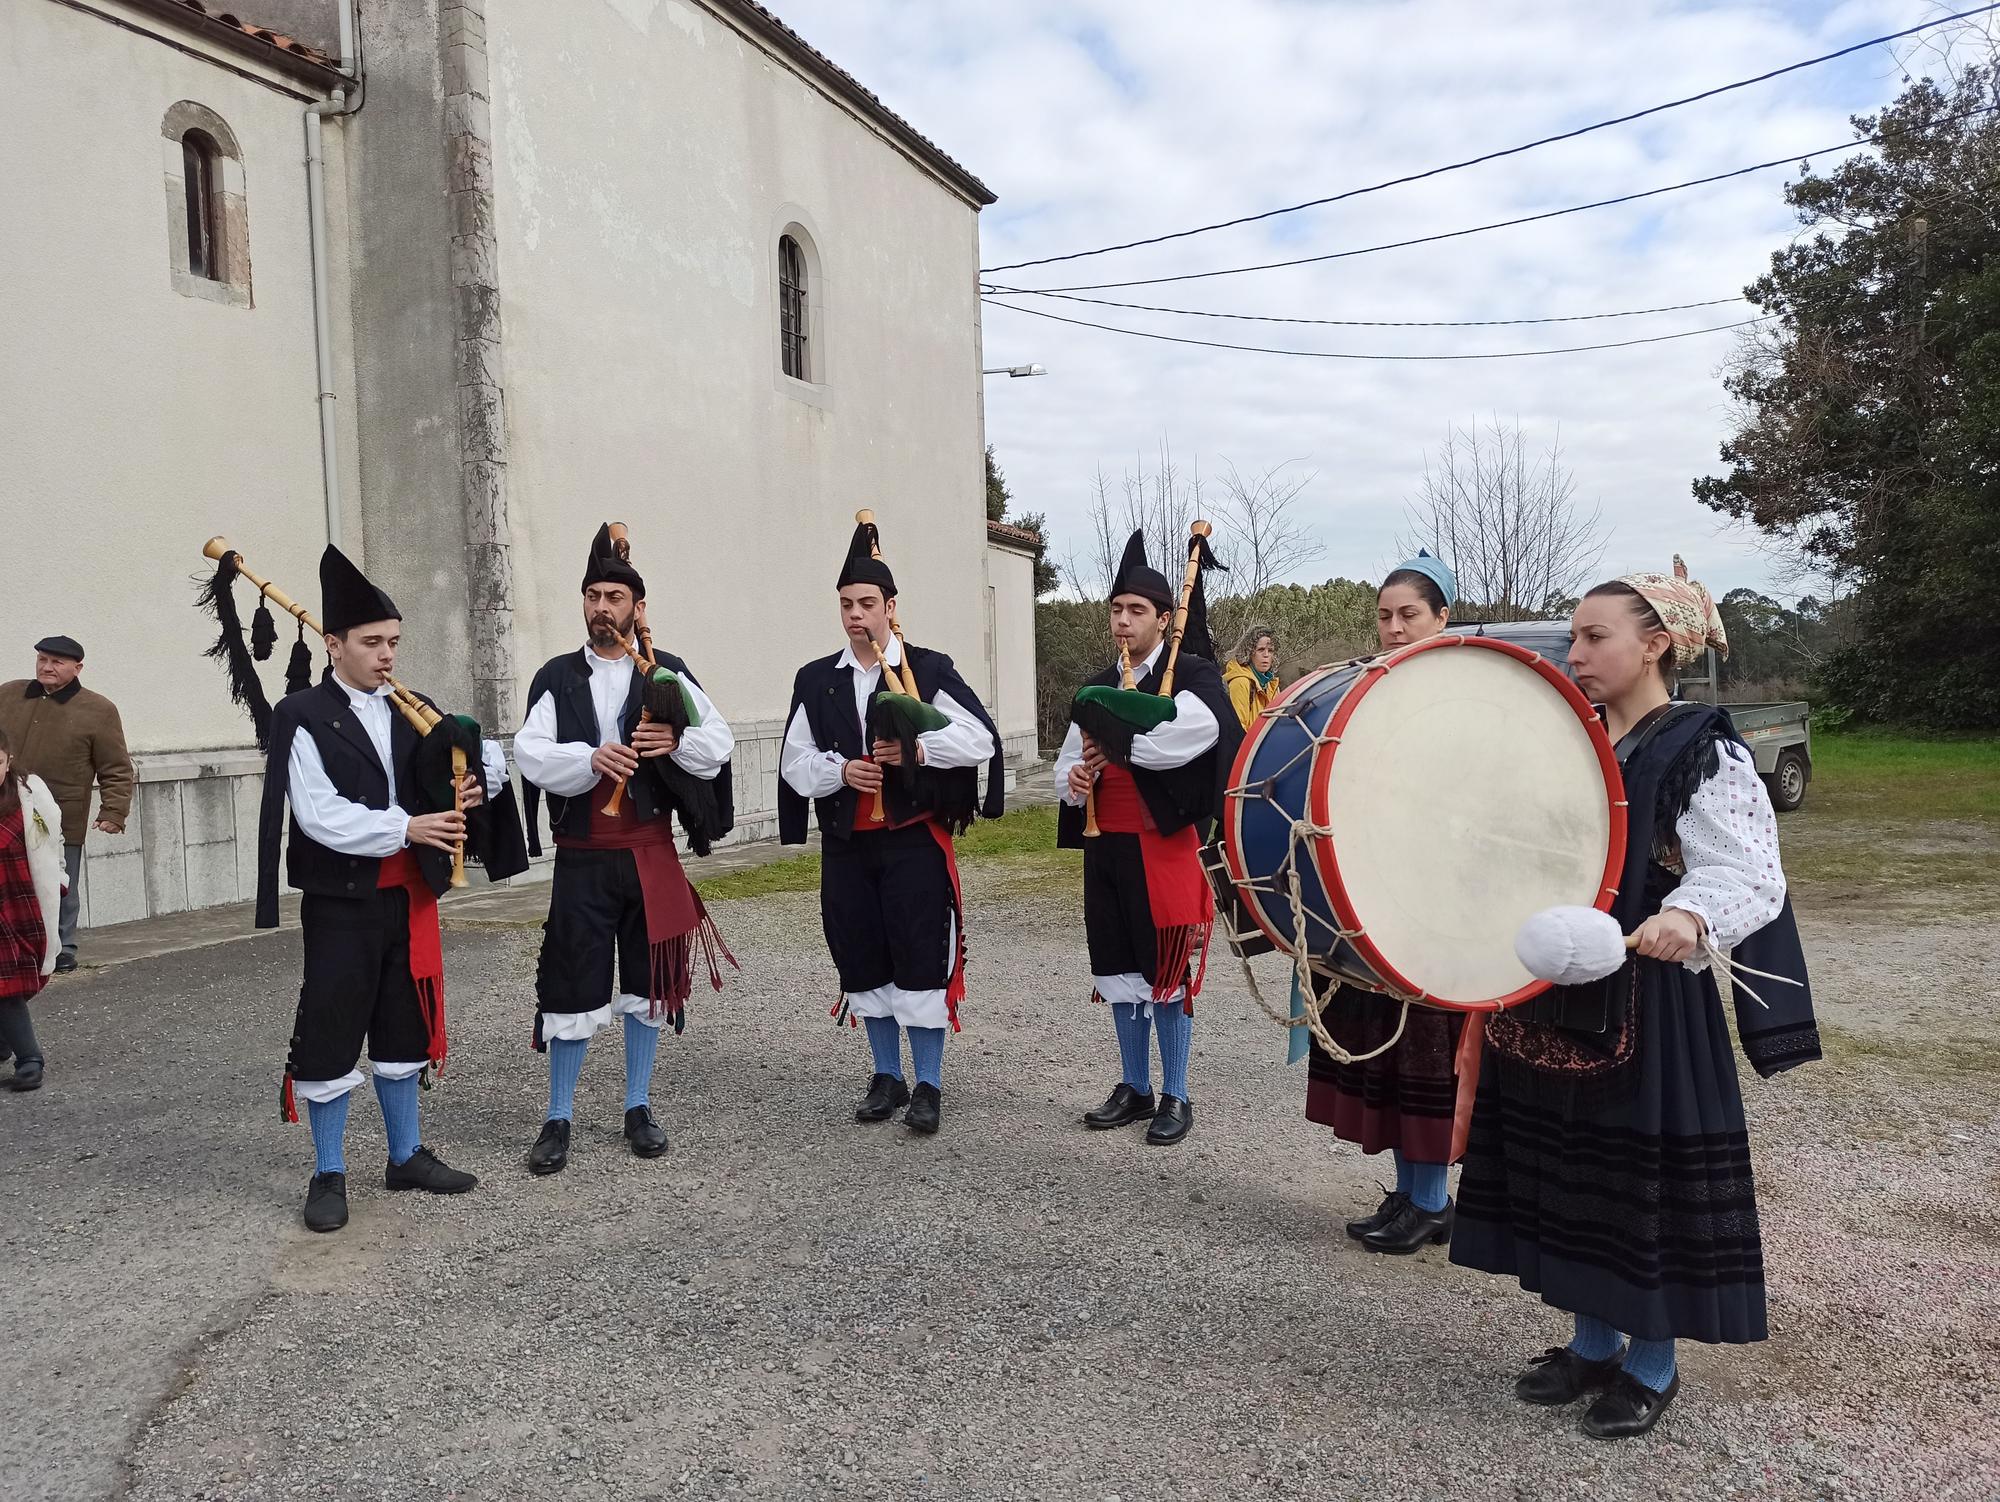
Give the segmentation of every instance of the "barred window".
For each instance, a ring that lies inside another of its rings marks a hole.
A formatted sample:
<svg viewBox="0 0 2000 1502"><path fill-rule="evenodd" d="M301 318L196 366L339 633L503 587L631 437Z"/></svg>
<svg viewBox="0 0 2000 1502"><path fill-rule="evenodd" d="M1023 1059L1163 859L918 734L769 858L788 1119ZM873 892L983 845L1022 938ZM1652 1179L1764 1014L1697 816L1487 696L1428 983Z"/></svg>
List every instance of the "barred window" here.
<svg viewBox="0 0 2000 1502"><path fill-rule="evenodd" d="M786 375L802 381L811 381L809 338L807 270L805 258L796 240L788 235L780 238L778 249L779 271L779 305L782 369Z"/></svg>

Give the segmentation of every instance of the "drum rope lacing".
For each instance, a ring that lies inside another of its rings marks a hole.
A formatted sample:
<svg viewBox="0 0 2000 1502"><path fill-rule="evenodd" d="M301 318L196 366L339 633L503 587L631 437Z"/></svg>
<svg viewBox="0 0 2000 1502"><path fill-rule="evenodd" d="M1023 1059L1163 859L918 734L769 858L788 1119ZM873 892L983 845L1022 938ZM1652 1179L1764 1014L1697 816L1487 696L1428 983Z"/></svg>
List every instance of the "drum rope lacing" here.
<svg viewBox="0 0 2000 1502"><path fill-rule="evenodd" d="M1268 881L1285 883L1281 890L1260 879L1237 880L1226 866L1204 861L1235 889L1270 892L1288 900L1292 916L1291 971L1304 1001L1303 1014L1295 1018L1272 1007L1264 996L1233 922L1225 924L1225 932L1254 1001L1271 1019L1288 1028L1304 1026L1335 1061L1344 1065L1363 1064L1388 1052L1401 1042L1411 1004L1423 1001L1423 993L1406 993L1383 985L1374 988L1400 1003L1398 1019L1391 1036L1378 1047L1358 1055L1342 1046L1325 1027L1313 982L1316 974L1334 978L1334 972L1314 965L1309 950L1308 918L1329 930L1337 940L1361 937L1366 931L1341 929L1307 912L1298 867L1300 850L1312 839L1331 837L1331 829L1302 818L1293 818L1276 800L1271 791L1277 782L1325 745L1339 745L1339 735L1309 734L1306 743L1255 788L1227 787L1225 797L1260 799L1290 824L1285 857L1277 874ZM1281 703L1261 709L1258 718L1290 718L1297 724L1300 705Z"/></svg>

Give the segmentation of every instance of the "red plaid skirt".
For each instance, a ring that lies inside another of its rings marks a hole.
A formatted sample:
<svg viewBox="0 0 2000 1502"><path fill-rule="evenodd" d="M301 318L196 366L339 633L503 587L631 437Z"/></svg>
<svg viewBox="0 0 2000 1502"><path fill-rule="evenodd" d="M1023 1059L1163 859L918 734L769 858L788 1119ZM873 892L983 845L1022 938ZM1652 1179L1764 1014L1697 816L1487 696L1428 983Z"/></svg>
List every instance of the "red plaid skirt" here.
<svg viewBox="0 0 2000 1502"><path fill-rule="evenodd" d="M28 998L38 994L45 984L41 969L46 953L46 930L34 887L24 834L24 810L19 804L0 819L0 999Z"/></svg>

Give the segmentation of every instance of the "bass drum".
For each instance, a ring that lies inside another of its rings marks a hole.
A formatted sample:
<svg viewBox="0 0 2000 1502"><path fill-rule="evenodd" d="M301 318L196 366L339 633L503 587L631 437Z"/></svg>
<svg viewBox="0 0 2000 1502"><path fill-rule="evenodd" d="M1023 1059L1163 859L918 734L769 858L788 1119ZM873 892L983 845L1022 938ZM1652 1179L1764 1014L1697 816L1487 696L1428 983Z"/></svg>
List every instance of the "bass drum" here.
<svg viewBox="0 0 2000 1502"><path fill-rule="evenodd" d="M1558 665L1524 646L1492 638L1441 635L1392 653L1319 670L1300 679L1252 725L1235 761L1222 815L1224 867L1241 903L1272 943L1296 957L1301 945L1315 969L1360 987L1447 1010L1485 1013L1518 1004L1548 989L1515 958L1513 936L1527 916L1556 904L1609 908L1624 860L1627 814L1615 753L1595 713Z"/></svg>

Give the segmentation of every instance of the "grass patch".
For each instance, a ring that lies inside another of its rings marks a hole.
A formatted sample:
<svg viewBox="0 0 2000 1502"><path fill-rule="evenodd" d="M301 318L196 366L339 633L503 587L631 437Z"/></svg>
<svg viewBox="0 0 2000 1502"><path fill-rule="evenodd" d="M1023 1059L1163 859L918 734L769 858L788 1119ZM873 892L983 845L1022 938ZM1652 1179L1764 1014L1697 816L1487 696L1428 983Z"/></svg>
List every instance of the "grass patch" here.
<svg viewBox="0 0 2000 1502"><path fill-rule="evenodd" d="M705 902L761 897L787 893L816 892L819 886L820 858L816 851L693 881L693 885Z"/></svg>
<svg viewBox="0 0 2000 1502"><path fill-rule="evenodd" d="M1022 890L1080 868L1081 852L1055 850L1056 810L1052 807L1033 807L1014 810L998 820L981 820L955 843L962 868L1001 867L1010 880L1024 883ZM694 882L705 902L818 891L821 859L817 853L807 853L703 879Z"/></svg>
<svg viewBox="0 0 2000 1502"><path fill-rule="evenodd" d="M1779 822L1787 875L1821 899L1854 899L1894 907L1943 896L1947 909L1976 910L2000 905L2000 741L1993 738L1920 737L1875 731L1826 733L1813 738L1814 776L1804 807Z"/></svg>

